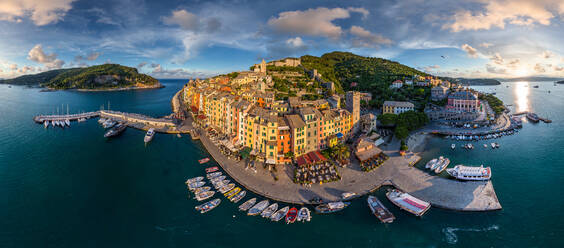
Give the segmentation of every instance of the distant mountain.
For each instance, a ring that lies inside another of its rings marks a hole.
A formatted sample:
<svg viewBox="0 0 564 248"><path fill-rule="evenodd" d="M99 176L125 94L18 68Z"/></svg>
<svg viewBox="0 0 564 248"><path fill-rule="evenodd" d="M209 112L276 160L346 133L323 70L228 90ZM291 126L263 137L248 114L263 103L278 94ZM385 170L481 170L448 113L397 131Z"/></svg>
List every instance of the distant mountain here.
<svg viewBox="0 0 564 248"><path fill-rule="evenodd" d="M366 91L374 90L376 88L387 88L394 80L399 79L410 78L414 75L428 76L428 74L396 62L380 58L359 56L348 52L330 52L319 57L307 55L301 57L301 63L307 70L317 69L318 73L322 73L322 79L326 81L331 81L335 83L338 90L348 90L353 82L357 83L354 89Z"/></svg>
<svg viewBox="0 0 564 248"><path fill-rule="evenodd" d="M25 75L12 79L0 80L0 83L19 85L38 85L52 89L71 89L94 90L104 90L146 88L155 88L162 87L159 81L147 75L138 73L137 69L116 64L105 64L82 68L58 69L31 75Z"/></svg>
<svg viewBox="0 0 564 248"><path fill-rule="evenodd" d="M479 79L459 78L444 78L444 79L452 82L456 82L465 85L500 85L501 83L499 80L495 79L485 79L487 78Z"/></svg>
<svg viewBox="0 0 564 248"><path fill-rule="evenodd" d="M499 79L500 81L505 82L510 82L527 81L556 81L563 80L564 78L548 77L544 77L538 76L536 77L524 77L505 79Z"/></svg>

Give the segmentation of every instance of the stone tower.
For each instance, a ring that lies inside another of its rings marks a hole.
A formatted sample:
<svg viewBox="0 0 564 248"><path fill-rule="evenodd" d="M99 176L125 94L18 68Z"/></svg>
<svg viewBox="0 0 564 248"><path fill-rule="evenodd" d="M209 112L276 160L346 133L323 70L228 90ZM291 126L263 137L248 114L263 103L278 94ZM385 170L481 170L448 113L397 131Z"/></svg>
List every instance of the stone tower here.
<svg viewBox="0 0 564 248"><path fill-rule="evenodd" d="M361 96L359 92L355 91L348 91L346 94L346 99L345 101L347 110L352 114L352 118L353 126L352 132L355 133L359 130L360 108L360 100Z"/></svg>
<svg viewBox="0 0 564 248"><path fill-rule="evenodd" d="M266 63L264 59L262 59L262 61L260 65L260 73L266 73Z"/></svg>

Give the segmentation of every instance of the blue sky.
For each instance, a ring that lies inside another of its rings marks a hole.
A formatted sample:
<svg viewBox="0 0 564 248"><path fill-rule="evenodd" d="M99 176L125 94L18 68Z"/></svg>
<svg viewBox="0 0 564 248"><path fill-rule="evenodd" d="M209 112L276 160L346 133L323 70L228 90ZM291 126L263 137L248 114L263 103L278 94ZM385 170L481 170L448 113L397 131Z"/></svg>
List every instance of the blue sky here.
<svg viewBox="0 0 564 248"><path fill-rule="evenodd" d="M289 56L318 55L333 51L348 51L361 55L387 58L440 76L471 77L564 76L564 0L479 0L457 1L444 0L366 1L219 1L79 0L0 0L0 78L7 78L59 68L66 68L108 63L117 63L134 67L158 78L183 78L202 77L245 69L262 59L271 60Z"/></svg>

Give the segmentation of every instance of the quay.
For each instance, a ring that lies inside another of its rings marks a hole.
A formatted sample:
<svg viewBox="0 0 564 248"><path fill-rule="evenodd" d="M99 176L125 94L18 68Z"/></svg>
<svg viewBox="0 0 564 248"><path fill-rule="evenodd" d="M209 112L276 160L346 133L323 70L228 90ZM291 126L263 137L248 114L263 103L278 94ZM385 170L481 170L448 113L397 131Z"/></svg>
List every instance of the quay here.
<svg viewBox="0 0 564 248"><path fill-rule="evenodd" d="M552 119L551 121L550 119L538 116L539 120L543 121L545 123L552 123ZM519 116L528 114L531 111L521 111L523 112L514 113L513 116Z"/></svg>
<svg viewBox="0 0 564 248"><path fill-rule="evenodd" d="M83 118L88 119L101 116L100 115L100 111L95 111L91 112L83 113L79 114L61 115L39 115L34 117L33 120L37 123L42 123L45 121L63 121L68 119L70 121L76 121Z"/></svg>

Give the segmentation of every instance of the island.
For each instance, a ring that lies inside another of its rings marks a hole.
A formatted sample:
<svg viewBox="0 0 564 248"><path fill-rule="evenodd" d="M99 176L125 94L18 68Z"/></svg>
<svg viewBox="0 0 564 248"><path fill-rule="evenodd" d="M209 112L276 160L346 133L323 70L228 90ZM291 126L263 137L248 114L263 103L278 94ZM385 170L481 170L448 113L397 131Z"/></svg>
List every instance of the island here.
<svg viewBox="0 0 564 248"><path fill-rule="evenodd" d="M19 85L38 86L43 87L49 90L64 90L71 89L83 91L101 91L118 90L141 89L146 89L163 88L162 84L156 79L150 76L138 72L136 68L129 67L116 64L104 64L81 68L74 68L53 70L31 75L26 75L11 79L0 80L0 83L7 84Z"/></svg>
<svg viewBox="0 0 564 248"><path fill-rule="evenodd" d="M559 81L555 82L557 84L564 84L564 80Z"/></svg>

